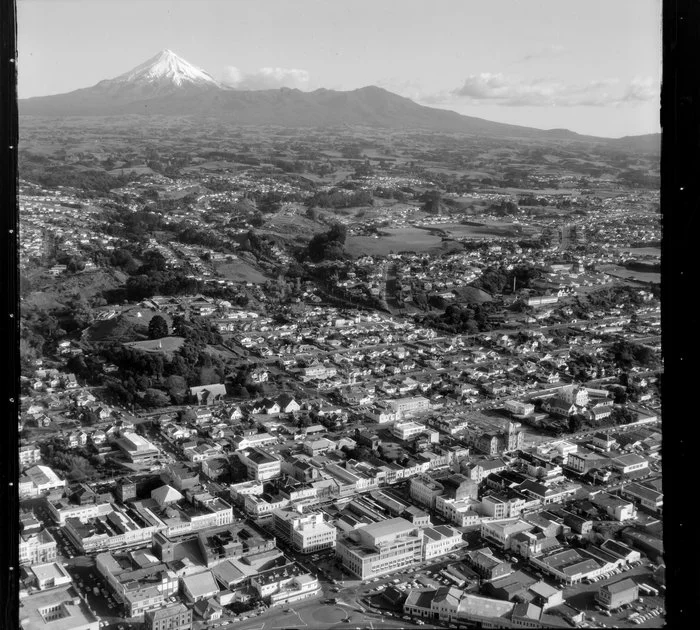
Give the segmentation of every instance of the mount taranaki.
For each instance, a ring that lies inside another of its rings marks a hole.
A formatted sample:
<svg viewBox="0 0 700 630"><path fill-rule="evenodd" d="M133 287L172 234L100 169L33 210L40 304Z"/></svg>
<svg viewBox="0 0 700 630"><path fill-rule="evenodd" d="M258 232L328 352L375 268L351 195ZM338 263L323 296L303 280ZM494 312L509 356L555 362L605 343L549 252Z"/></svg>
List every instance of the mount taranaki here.
<svg viewBox="0 0 700 630"><path fill-rule="evenodd" d="M243 125L273 125L289 127L311 127L366 126L393 129L420 129L443 132L460 132L493 137L524 137L542 140L578 140L618 144L622 147L655 150L659 144L659 134L621 138L616 140L581 135L564 129L544 130L493 122L419 104L381 88L371 86L349 91L320 89L310 92L286 88L254 91L238 90L217 81L206 72L193 66L169 50L164 50L132 70L116 78L102 81L93 86L62 94L24 99L18 101L20 115L50 117L139 115L192 116L223 119Z"/></svg>

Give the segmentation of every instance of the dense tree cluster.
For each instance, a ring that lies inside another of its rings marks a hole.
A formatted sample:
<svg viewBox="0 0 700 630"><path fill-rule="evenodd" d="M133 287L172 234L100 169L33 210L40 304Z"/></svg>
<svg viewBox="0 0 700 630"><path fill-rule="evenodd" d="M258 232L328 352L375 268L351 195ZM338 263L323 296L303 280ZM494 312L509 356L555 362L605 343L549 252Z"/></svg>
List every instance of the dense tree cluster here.
<svg viewBox="0 0 700 630"><path fill-rule="evenodd" d="M440 214L441 208L442 195L439 190L427 190L421 195L420 200L422 203L421 210L430 214Z"/></svg>
<svg viewBox="0 0 700 630"><path fill-rule="evenodd" d="M257 383L252 380L252 374L256 366L252 363L247 363L240 366L232 373L227 376L227 383L231 388L231 394L236 397L244 399L248 399L255 395L263 393L263 386Z"/></svg>
<svg viewBox="0 0 700 630"><path fill-rule="evenodd" d="M481 305L475 304L467 307L456 304L451 304L446 307L444 312L439 315L433 314L429 314L424 317L423 323L432 327L447 331L456 334L472 334L490 329L488 318L491 309L488 303Z"/></svg>
<svg viewBox="0 0 700 630"><path fill-rule="evenodd" d="M62 327L57 317L51 312L40 309L27 309L23 312L20 324L20 357L23 362L27 362L55 349L57 342L66 335L66 331Z"/></svg>
<svg viewBox="0 0 700 630"><path fill-rule="evenodd" d="M223 382L225 366L219 357L210 353L203 345L191 339L186 339L178 351L171 355L146 352L119 344L101 349L104 358L118 367L117 376L108 376L104 378L104 383L113 394L125 404L132 405L136 403L146 408L161 407L171 403L182 404L186 400L189 387Z"/></svg>
<svg viewBox="0 0 700 630"><path fill-rule="evenodd" d="M533 267L527 266L519 266L511 270L503 268L488 267L482 274L473 284L475 287L492 294L502 293L507 290L512 290L515 281L516 289L531 287L531 282L541 276L541 271Z"/></svg>
<svg viewBox="0 0 700 630"><path fill-rule="evenodd" d="M129 300L138 301L156 295L172 295L191 294L199 292L201 283L195 279L187 277L185 273L179 270L153 272L146 274L135 275L128 278L125 286L126 296Z"/></svg>
<svg viewBox="0 0 700 630"><path fill-rule="evenodd" d="M521 207L530 206L540 206L544 207L549 205L549 200L545 197L536 197L532 194L520 196L518 200L517 205Z"/></svg>
<svg viewBox="0 0 700 630"><path fill-rule="evenodd" d="M95 467L100 463L96 454L92 453L85 448L68 451L65 444L61 438L54 437L40 446L42 460L45 464L53 469L60 475L64 476L71 481L86 481L95 478L97 474Z"/></svg>
<svg viewBox="0 0 700 630"><path fill-rule="evenodd" d="M105 218L104 230L106 234L123 238L128 242L140 242L144 240L147 235L152 233L157 230L161 230L168 227L161 215L146 209L142 209L134 212L124 206L117 204L112 204Z"/></svg>
<svg viewBox="0 0 700 630"><path fill-rule="evenodd" d="M654 363L655 356L654 351L647 346L635 343L625 340L618 340L610 347L610 353L613 359L618 366L625 369L635 366L648 366Z"/></svg>
<svg viewBox="0 0 700 630"><path fill-rule="evenodd" d="M326 260L336 260L343 259L345 255L344 245L346 240L346 228L341 224L334 224L327 232L314 235L308 245L305 253L312 262L318 262Z"/></svg>
<svg viewBox="0 0 700 630"><path fill-rule="evenodd" d="M183 226L177 233L177 239L184 243L197 245L214 248L221 248L225 246L224 240L213 231L208 229L204 229L190 225L191 226Z"/></svg>
<svg viewBox="0 0 700 630"><path fill-rule="evenodd" d="M514 215L519 213L520 209L517 203L510 201L502 201L497 204L493 204L488 208L488 212L500 216Z"/></svg>
<svg viewBox="0 0 700 630"><path fill-rule="evenodd" d="M347 208L373 205L374 202L372 192L365 190L346 191L335 188L328 191L321 191L317 192L305 202L310 207L333 208Z"/></svg>

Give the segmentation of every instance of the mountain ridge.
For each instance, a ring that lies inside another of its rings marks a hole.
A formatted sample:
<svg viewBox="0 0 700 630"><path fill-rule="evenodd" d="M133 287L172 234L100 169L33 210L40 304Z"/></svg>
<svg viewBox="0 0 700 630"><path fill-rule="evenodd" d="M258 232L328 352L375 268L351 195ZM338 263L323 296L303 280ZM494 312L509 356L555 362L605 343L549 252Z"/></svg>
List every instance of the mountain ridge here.
<svg viewBox="0 0 700 630"><path fill-rule="evenodd" d="M512 136L548 140L573 140L604 143L623 148L654 150L660 145L660 133L614 139L584 135L565 129L546 130L497 122L418 104L410 99L376 86L369 86L347 91L339 91L322 88L308 92L290 88L263 90L239 90L215 80L211 75L187 62L166 48L135 68L112 79L103 80L92 86L61 94L20 99L18 103L21 116L67 117L72 116L157 115L189 115L219 117L246 125L274 125L290 127L331 127L355 125L393 129L420 129L439 132L459 132L498 137Z"/></svg>

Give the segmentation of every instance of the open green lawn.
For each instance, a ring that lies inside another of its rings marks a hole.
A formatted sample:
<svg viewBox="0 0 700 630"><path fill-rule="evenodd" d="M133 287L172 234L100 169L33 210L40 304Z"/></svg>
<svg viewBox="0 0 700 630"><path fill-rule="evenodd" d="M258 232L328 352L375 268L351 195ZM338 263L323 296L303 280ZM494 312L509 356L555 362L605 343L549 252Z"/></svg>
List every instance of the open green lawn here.
<svg viewBox="0 0 700 630"><path fill-rule="evenodd" d="M132 347L139 350L150 352L158 352L166 354L171 354L177 351L184 344L184 337L165 337L161 339L138 341L125 343L124 345Z"/></svg>
<svg viewBox="0 0 700 630"><path fill-rule="evenodd" d="M249 282L261 284L269 280L263 273L256 269L248 263L240 259L232 262L216 265L217 272L227 279L236 282Z"/></svg>
<svg viewBox="0 0 700 630"><path fill-rule="evenodd" d="M377 238L370 236L351 236L346 239L346 250L350 253L357 256L364 255L386 255L392 252L407 251L426 252L440 247L442 242L441 238L433 235L426 230L410 227L405 228L382 229L382 232L390 235Z"/></svg>

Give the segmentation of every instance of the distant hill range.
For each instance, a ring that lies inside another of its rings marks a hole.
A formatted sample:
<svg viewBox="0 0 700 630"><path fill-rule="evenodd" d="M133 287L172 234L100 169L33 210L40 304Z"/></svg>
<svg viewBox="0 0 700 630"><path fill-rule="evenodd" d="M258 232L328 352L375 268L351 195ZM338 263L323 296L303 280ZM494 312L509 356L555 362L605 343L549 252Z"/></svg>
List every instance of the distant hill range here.
<svg viewBox="0 0 700 630"><path fill-rule="evenodd" d="M419 129L440 132L459 132L491 137L517 137L544 140L575 140L602 143L625 150L659 151L660 134L612 139L581 135L565 129L544 130L493 122L448 111L420 105L406 98L374 86L344 92L324 89L307 92L288 88L254 91L237 90L217 81L206 72L193 66L168 49L119 77L101 81L93 86L63 94L19 100L20 116L70 117L76 116L163 115L221 118L244 125L273 125L289 127L320 127L365 126L392 129Z"/></svg>

